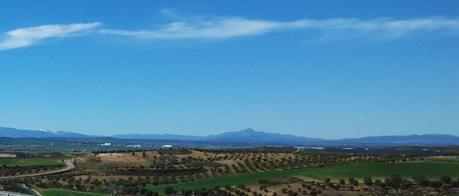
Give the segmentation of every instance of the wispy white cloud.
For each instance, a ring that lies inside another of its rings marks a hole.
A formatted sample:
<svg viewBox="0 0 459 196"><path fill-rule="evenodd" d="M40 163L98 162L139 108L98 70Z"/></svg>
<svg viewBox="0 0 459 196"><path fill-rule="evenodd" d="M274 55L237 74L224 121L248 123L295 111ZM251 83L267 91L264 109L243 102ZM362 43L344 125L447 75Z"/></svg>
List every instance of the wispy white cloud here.
<svg viewBox="0 0 459 196"><path fill-rule="evenodd" d="M403 19L380 18L367 20L354 18L305 19L289 21L261 20L248 19L240 17L184 17L176 16L172 22L157 26L153 28L141 30L113 29L100 29L101 23L86 23L64 24L45 25L33 27L21 28L9 31L0 36L0 50L5 50L30 46L39 43L44 40L56 38L62 38L72 36L82 35L86 33L95 33L107 35L126 36L143 39L160 40L223 39L227 39L235 37L260 35L275 32L296 30L306 32L310 31L319 32L318 37L310 39L321 39L321 36L326 37L341 38L367 36L375 36L390 39L398 38L411 35L417 33L423 33L430 37L435 37L441 34L447 34L451 36L459 36L459 18L434 17Z"/></svg>
<svg viewBox="0 0 459 196"><path fill-rule="evenodd" d="M170 23L162 26L155 29L134 31L126 30L122 30L104 29L100 31L102 33L137 37L141 38L156 39L217 39L261 34L278 29L282 26L284 26L288 23L282 23L270 21L256 20L249 20L236 17L226 18L208 20L187 22L188 21L179 21Z"/></svg>
<svg viewBox="0 0 459 196"><path fill-rule="evenodd" d="M303 26L307 29L314 29L322 31L325 33L330 32L337 32L354 33L357 35L372 35L381 36L387 38L395 38L410 35L414 33L434 33L440 31L457 34L459 33L459 19L438 17L432 17L428 18L420 18L406 19L398 20L400 19L381 18L370 20L364 20L352 18L348 19L344 18L340 18L321 20L305 20L309 25ZM431 34L434 36L437 34Z"/></svg>
<svg viewBox="0 0 459 196"><path fill-rule="evenodd" d="M0 39L0 50L4 50L25 47L38 43L43 40L54 38L60 38L78 35L89 30L95 29L100 26L100 23L77 23L75 24L67 24L63 25L61 24L45 25L33 27L21 28L10 31L5 33L4 36L0 36L5 38Z"/></svg>
<svg viewBox="0 0 459 196"><path fill-rule="evenodd" d="M138 30L100 29L100 33L149 39L165 40L178 39L221 39L244 36L248 36L264 34L277 31L293 30L318 31L323 34L332 33L340 33L344 36L354 33L356 35L380 35L389 38L395 38L408 35L412 33L419 32L430 33L436 31L454 32L457 36L459 32L459 19L452 18L436 17L405 19L401 20L397 19L382 18L367 20L352 18L309 19L305 19L290 21L257 20L247 19L239 17L203 17L198 20L181 20L162 25L152 29Z"/></svg>

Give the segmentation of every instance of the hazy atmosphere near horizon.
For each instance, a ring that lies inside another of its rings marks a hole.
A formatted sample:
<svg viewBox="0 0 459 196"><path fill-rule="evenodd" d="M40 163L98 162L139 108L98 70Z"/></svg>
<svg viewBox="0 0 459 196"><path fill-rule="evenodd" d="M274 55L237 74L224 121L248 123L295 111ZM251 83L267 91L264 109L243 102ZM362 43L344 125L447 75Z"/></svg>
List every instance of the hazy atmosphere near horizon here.
<svg viewBox="0 0 459 196"><path fill-rule="evenodd" d="M140 1L96 1L92 0L70 1L45 0L41 1L5 0L0 2L0 126L41 130L64 130L93 135L106 135L136 133L143 134L161 134L208 135L248 128L263 131L310 137L332 139L381 135L444 134L459 135L459 1L453 1L319 1Z"/></svg>

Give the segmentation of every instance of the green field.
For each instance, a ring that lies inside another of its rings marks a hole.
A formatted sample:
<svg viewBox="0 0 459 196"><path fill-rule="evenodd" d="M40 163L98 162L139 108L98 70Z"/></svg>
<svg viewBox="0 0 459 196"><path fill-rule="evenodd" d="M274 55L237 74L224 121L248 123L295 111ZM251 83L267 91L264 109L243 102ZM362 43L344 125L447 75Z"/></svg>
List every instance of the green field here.
<svg viewBox="0 0 459 196"><path fill-rule="evenodd" d="M0 166L4 165L11 166L28 166L47 165L56 165L61 163L61 159L57 158L0 158Z"/></svg>
<svg viewBox="0 0 459 196"><path fill-rule="evenodd" d="M345 165L340 165L309 170L305 170L301 172L296 173L296 175L309 177L318 179L322 179L329 177L333 179L354 177L355 178L361 178L368 176L375 178L381 178L396 174L406 177L410 177L422 175L428 178L437 179L443 176L459 177L459 162L411 162L409 163L360 163Z"/></svg>
<svg viewBox="0 0 459 196"><path fill-rule="evenodd" d="M98 193L82 192L73 191L62 189L40 189L40 193L44 196L104 196L105 194Z"/></svg>
<svg viewBox="0 0 459 196"><path fill-rule="evenodd" d="M294 170L280 171L273 171L258 173L250 173L217 177L209 179L183 183L178 183L172 186L176 189L189 189L212 188L216 186L235 185L239 185L256 184L261 179L292 176L299 176L312 178L321 180L329 177L335 180L342 178L346 179L350 177L361 178L368 176L375 178L381 178L396 174L399 174L406 177L410 177L422 175L428 178L437 179L442 176L448 175L455 178L459 177L459 162L411 162L409 163L358 163L345 165L341 165L319 168L311 168ZM164 186L153 186L150 190L161 193L164 192Z"/></svg>

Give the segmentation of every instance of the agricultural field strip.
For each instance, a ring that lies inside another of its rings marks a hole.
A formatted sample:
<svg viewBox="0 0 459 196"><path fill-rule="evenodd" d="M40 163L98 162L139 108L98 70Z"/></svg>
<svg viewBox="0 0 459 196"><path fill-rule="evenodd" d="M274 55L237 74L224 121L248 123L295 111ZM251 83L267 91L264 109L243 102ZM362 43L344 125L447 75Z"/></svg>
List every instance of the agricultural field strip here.
<svg viewBox="0 0 459 196"><path fill-rule="evenodd" d="M7 166L34 166L51 165L55 165L59 164L61 159L57 158L0 158L0 166L6 165Z"/></svg>
<svg viewBox="0 0 459 196"><path fill-rule="evenodd" d="M58 189L51 188L47 189L41 189L39 190L42 195L45 196L60 196L64 195L69 196L103 196L107 194L97 193L85 192L81 192L62 189Z"/></svg>
<svg viewBox="0 0 459 196"><path fill-rule="evenodd" d="M375 178L381 178L396 174L399 174L406 177L410 177L422 175L428 178L434 179L446 175L453 177L459 177L459 162L411 162L409 163L358 163L318 168L311 168L280 171L272 171L256 173L249 173L234 175L217 177L209 179L191 182L179 183L172 185L175 189L189 189L212 188L216 186L222 187L228 185L246 185L258 183L258 180L263 179L290 176L308 177L321 180L329 177L336 181L341 178L345 179L352 177L359 179L368 176ZM164 192L165 186L153 186L150 190L158 192ZM391 170L391 173L386 172Z"/></svg>

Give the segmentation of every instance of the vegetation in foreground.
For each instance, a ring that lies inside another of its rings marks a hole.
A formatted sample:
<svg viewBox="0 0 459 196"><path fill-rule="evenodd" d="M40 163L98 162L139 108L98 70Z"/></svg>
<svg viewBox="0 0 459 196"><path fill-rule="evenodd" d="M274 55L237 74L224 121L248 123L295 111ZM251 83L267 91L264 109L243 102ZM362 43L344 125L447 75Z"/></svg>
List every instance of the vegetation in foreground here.
<svg viewBox="0 0 459 196"><path fill-rule="evenodd" d="M385 150L384 149L373 152L362 150L354 151L314 152L290 148L258 148L250 149L203 150L171 149L151 151L137 150L96 151L91 153L75 154L71 157L77 167L71 171L50 175L42 172L58 169L60 165L50 166L10 166L0 167L0 190L16 190L27 193L27 187L41 188L43 195L99 195L111 193L118 195L155 195L159 194L204 195L295 195L300 194L313 195L321 192L330 195L388 194L395 191L398 195L412 192L445 194L459 188L459 162L454 158L458 154L451 153L432 156L421 154L403 154L377 153ZM34 173L42 175L24 178L10 178L16 175ZM54 160L60 160L57 156Z"/></svg>

